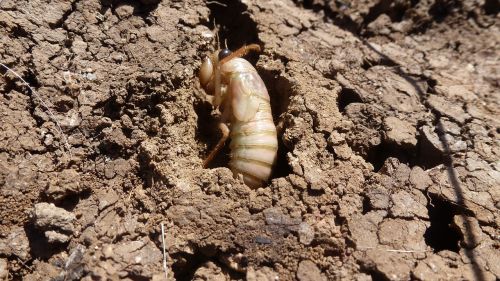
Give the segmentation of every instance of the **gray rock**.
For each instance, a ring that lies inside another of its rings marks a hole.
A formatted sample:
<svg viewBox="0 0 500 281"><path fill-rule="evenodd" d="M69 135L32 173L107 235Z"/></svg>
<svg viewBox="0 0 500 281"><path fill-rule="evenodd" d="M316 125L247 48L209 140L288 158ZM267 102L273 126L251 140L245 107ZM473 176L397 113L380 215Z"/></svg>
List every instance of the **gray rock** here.
<svg viewBox="0 0 500 281"><path fill-rule="evenodd" d="M118 201L119 197L118 194L112 189L105 192L103 191L99 191L99 203L98 207L99 211L101 211L109 206L114 204Z"/></svg>
<svg viewBox="0 0 500 281"><path fill-rule="evenodd" d="M44 233L49 243L65 243L69 241L70 239L70 237L68 235L64 234L51 230L49 231L47 231Z"/></svg>
<svg viewBox="0 0 500 281"><path fill-rule="evenodd" d="M74 230L73 222L76 218L74 214L63 209L58 207L51 203L46 203L45 202L36 204L33 216L35 226L40 229L45 231L45 235L49 243L65 243L70 240L70 236Z"/></svg>
<svg viewBox="0 0 500 281"><path fill-rule="evenodd" d="M86 249L84 246L79 244L71 250L71 253L64 265L64 269L59 275L59 280L81 280L83 273L84 268L84 264L83 260Z"/></svg>
<svg viewBox="0 0 500 281"><path fill-rule="evenodd" d="M51 203L47 203L43 202L35 205L34 214L34 218L35 226L42 230L58 230L66 232L72 233L74 229L73 222L76 218L74 214L63 209L58 207Z"/></svg>
<svg viewBox="0 0 500 281"><path fill-rule="evenodd" d="M378 235L380 244L388 246L393 249L397 249L421 251L427 250L427 246L424 240L424 234L430 224L426 221L413 221L401 219L384 219L379 225Z"/></svg>
<svg viewBox="0 0 500 281"><path fill-rule="evenodd" d="M488 163L484 161L479 159L479 160L472 158L467 158L466 161L466 167L468 171L485 170L489 169L489 167Z"/></svg>

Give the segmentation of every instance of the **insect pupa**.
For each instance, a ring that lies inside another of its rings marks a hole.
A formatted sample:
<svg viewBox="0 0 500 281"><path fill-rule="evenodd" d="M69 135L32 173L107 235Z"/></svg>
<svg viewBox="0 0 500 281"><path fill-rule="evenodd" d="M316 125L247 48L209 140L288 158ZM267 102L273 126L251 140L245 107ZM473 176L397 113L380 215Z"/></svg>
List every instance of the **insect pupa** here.
<svg viewBox="0 0 500 281"><path fill-rule="evenodd" d="M276 161L278 148L277 133L273 120L270 102L270 97L263 81L251 63L241 57L252 51L260 51L260 47L254 43L243 47L233 52L227 49L218 50L204 59L199 72L199 80L206 93L210 96L210 101L213 107L218 108L221 113L219 128L222 133L222 137L203 162L203 166L207 167L210 162L223 147L227 139L231 138L230 149L231 149L229 167L235 176L242 176L244 183L251 187L259 187L266 183L271 174L273 165Z"/></svg>

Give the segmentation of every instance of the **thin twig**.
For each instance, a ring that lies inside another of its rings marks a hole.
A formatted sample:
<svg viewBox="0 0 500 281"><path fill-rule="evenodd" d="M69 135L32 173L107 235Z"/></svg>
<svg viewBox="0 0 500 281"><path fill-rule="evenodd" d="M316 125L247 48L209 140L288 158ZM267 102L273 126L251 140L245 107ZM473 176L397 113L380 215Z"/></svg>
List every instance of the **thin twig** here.
<svg viewBox="0 0 500 281"><path fill-rule="evenodd" d="M1 62L0 65L1 66L7 70L8 73L9 71L26 85L31 92L39 101L45 109L48 114L50 119L56 124L58 132L64 141L66 146L66 148L71 158L72 156L70 146L67 138L63 131L61 126L54 114L47 103L41 97L29 84L26 80L22 78L19 74Z"/></svg>
<svg viewBox="0 0 500 281"><path fill-rule="evenodd" d="M391 249L387 249L384 251L390 252L407 253L417 253L434 252L431 250L403 250Z"/></svg>
<svg viewBox="0 0 500 281"><path fill-rule="evenodd" d="M20 258L16 256L17 260L26 268L31 271L34 270L29 266Z"/></svg>
<svg viewBox="0 0 500 281"><path fill-rule="evenodd" d="M210 4L214 4L219 5L225 7L227 7L227 4L222 3L217 1L207 1L206 3L210 5Z"/></svg>
<svg viewBox="0 0 500 281"><path fill-rule="evenodd" d="M357 250L365 251L368 250L377 250L389 252L406 253L419 253L432 252L432 250L412 250L394 249L387 249L372 247L363 247L361 248L357 248Z"/></svg>
<svg viewBox="0 0 500 281"><path fill-rule="evenodd" d="M163 267L165 275L165 280L169 279L168 278L167 263L166 254L165 237L165 230L164 223L161 223L162 240L163 256Z"/></svg>

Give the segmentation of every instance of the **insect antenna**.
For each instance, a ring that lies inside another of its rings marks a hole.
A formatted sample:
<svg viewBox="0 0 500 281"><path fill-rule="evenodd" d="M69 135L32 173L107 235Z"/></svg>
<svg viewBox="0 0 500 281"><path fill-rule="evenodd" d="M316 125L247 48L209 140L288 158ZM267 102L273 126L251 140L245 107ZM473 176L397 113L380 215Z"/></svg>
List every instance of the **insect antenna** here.
<svg viewBox="0 0 500 281"><path fill-rule="evenodd" d="M216 41L216 50L219 50L220 48L220 34L219 36L220 31L220 27L216 22L214 18L214 25Z"/></svg>

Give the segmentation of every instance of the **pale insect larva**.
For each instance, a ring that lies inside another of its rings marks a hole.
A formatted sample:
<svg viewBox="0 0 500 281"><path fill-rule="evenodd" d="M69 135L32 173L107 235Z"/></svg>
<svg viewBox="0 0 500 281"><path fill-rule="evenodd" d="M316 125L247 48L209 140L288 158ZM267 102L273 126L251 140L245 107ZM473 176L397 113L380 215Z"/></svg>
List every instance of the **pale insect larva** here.
<svg viewBox="0 0 500 281"><path fill-rule="evenodd" d="M230 149L231 149L229 166L235 176L241 175L245 183L251 187L261 187L269 178L276 159L278 147L276 128L273 121L270 102L270 98L264 83L251 63L241 57L249 51L260 51L260 46L253 44L241 48L234 52L225 49L217 51L203 61L199 75L200 83L210 97L211 102L213 106L220 109L221 117L219 127L222 132L222 137L203 163L205 168L223 146L228 137L231 137Z"/></svg>

